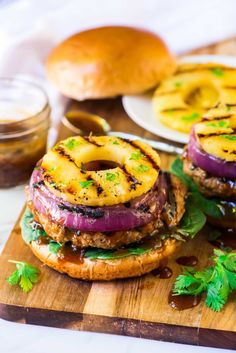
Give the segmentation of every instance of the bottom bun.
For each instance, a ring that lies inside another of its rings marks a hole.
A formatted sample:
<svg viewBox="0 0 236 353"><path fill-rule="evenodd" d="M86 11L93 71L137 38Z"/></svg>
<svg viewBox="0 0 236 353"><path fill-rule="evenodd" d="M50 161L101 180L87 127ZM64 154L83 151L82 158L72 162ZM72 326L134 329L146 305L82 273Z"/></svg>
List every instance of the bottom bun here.
<svg viewBox="0 0 236 353"><path fill-rule="evenodd" d="M41 244L36 241L32 241L29 245L36 257L40 259L44 263L55 270L61 273L65 273L71 277L84 280L109 280L139 276L149 272L161 265L162 261L175 252L178 247L182 242L175 239L168 239L163 241L163 245L160 249L155 249L140 255L134 255L122 258L109 260L99 260L101 259L92 260L88 258L83 258L83 262L78 262L70 260L70 258L61 260L57 255L50 252L48 246L45 244Z"/></svg>

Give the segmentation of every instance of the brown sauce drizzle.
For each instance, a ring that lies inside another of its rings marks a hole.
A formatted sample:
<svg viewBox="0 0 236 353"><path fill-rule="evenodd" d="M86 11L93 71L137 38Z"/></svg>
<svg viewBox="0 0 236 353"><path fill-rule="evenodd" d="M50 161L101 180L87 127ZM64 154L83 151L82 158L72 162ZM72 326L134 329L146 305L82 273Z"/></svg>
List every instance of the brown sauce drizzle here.
<svg viewBox="0 0 236 353"><path fill-rule="evenodd" d="M167 279L171 277L173 273L173 272L170 267L164 266L159 266L158 268L153 270L152 272L151 270L152 275L153 275L161 279Z"/></svg>
<svg viewBox="0 0 236 353"><path fill-rule="evenodd" d="M196 306L200 303L201 299L201 295L196 296L192 295L173 295L172 290L169 294L168 299L168 303L172 309L174 309L180 311L192 308Z"/></svg>
<svg viewBox="0 0 236 353"><path fill-rule="evenodd" d="M230 229L226 229L228 230L222 230L222 232L218 238L214 240L210 240L209 242L215 247L221 248L222 249L229 248L235 250L236 248L236 230Z"/></svg>
<svg viewBox="0 0 236 353"><path fill-rule="evenodd" d="M58 261L63 262L71 262L77 264L82 264L84 260L84 250L80 248L78 248L70 244L65 244L62 249L58 252Z"/></svg>
<svg viewBox="0 0 236 353"><path fill-rule="evenodd" d="M176 263L180 265L194 267L192 266L196 266L198 263L198 258L195 256L182 256L176 259Z"/></svg>

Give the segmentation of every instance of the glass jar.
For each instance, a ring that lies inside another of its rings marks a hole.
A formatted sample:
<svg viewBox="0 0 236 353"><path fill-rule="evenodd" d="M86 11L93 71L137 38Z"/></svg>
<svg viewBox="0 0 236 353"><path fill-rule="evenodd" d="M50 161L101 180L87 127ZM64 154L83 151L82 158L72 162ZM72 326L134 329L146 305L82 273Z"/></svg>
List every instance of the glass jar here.
<svg viewBox="0 0 236 353"><path fill-rule="evenodd" d="M37 161L43 156L46 151L48 130L50 125L50 110L47 95L40 87L33 83L19 79L11 78L0 78L0 188L10 187L25 183L29 178L32 171Z"/></svg>

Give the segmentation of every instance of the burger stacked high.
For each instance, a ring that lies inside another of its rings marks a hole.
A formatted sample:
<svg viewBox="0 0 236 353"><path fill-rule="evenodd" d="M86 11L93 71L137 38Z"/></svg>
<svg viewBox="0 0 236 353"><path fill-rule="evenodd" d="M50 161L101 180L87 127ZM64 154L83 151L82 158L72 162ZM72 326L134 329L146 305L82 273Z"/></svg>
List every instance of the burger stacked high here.
<svg viewBox="0 0 236 353"><path fill-rule="evenodd" d="M93 280L100 279L104 280L141 275L158 267L162 259L173 253L180 241L171 232L178 224L184 214L186 189L177 177L160 172L160 164L159 155L147 145L139 141L128 141L117 138L106 137L73 137L59 143L45 155L33 172L28 192L28 208L21 222L23 238L30 246L35 255L48 265L60 272L64 272L73 277Z"/></svg>
<svg viewBox="0 0 236 353"><path fill-rule="evenodd" d="M193 128L190 136L190 140L185 151L183 158L183 169L185 173L192 178L198 187L199 191L208 198L216 200L222 215L216 218L208 217L209 222L215 225L225 228L231 228L236 229L236 115L235 108L228 105L221 105L216 108L209 111L203 118L201 122L196 124Z"/></svg>

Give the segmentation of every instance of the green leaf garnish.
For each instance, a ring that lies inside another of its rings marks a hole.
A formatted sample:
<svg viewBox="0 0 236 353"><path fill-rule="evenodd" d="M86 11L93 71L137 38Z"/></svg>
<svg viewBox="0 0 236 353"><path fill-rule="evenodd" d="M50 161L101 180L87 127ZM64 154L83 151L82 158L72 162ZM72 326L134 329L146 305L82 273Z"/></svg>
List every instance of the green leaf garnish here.
<svg viewBox="0 0 236 353"><path fill-rule="evenodd" d="M17 270L12 273L7 279L7 281L10 285L14 286L15 285L19 285L22 290L27 293L28 292L32 290L33 284L37 283L39 278L39 273L40 273L39 269L25 262L10 260L8 261L17 265L16 266Z"/></svg>
<svg viewBox="0 0 236 353"><path fill-rule="evenodd" d="M52 172L56 171L58 168L57 166L53 166L49 169L48 170L49 173Z"/></svg>
<svg viewBox="0 0 236 353"><path fill-rule="evenodd" d="M140 152L142 151L136 151L138 152L134 152L132 153L130 158L128 159L133 160L138 160L142 157L145 156Z"/></svg>
<svg viewBox="0 0 236 353"><path fill-rule="evenodd" d="M236 135L229 135L225 134L220 136L222 137L229 140L234 141L236 141Z"/></svg>
<svg viewBox="0 0 236 353"><path fill-rule="evenodd" d="M138 172L143 173L151 169L149 168L151 167L141 164L139 166L134 168L134 170L136 170Z"/></svg>
<svg viewBox="0 0 236 353"><path fill-rule="evenodd" d="M63 142L64 146L66 146L69 150L73 150L76 147L80 145L80 141L79 141L74 138L69 138L69 139Z"/></svg>
<svg viewBox="0 0 236 353"><path fill-rule="evenodd" d="M183 83L184 82L178 81L177 80L174 84L176 88L178 88L182 87Z"/></svg>
<svg viewBox="0 0 236 353"><path fill-rule="evenodd" d="M22 234L24 241L28 244L39 239L40 237L45 236L46 236L46 232L40 227L38 227L36 221L35 224L34 222L35 226L33 229L32 225L34 221L34 218L30 210L27 208L25 211L20 223L20 226L22 230Z"/></svg>
<svg viewBox="0 0 236 353"><path fill-rule="evenodd" d="M220 120L218 121L210 122L206 123L206 127L207 126L219 128L230 128L230 126L228 122L229 121L224 120Z"/></svg>
<svg viewBox="0 0 236 353"><path fill-rule="evenodd" d="M192 179L192 178L187 175L183 172L183 163L180 158L181 157L177 157L171 166L171 173L175 175L186 185L188 189L191 194L191 201L195 206L196 207L205 214L211 216L215 218L218 218L222 216L220 205L220 201L217 199L208 199L203 196L204 195L199 192L197 185Z"/></svg>
<svg viewBox="0 0 236 353"><path fill-rule="evenodd" d="M140 247L134 248L136 247L131 247L124 249L124 251L115 250L107 249L101 249L95 248L87 250L86 250L84 255L86 258L95 259L115 259L122 258L130 256L141 255L147 252L152 250L151 248L149 249L145 249Z"/></svg>
<svg viewBox="0 0 236 353"><path fill-rule="evenodd" d="M92 180L88 180L86 181L81 181L80 184L81 188L86 188L86 189L93 185L94 181Z"/></svg>
<svg viewBox="0 0 236 353"><path fill-rule="evenodd" d="M213 259L214 265L206 268L201 271L197 271L194 269L186 269L183 274L177 277L174 287L173 292L176 295L198 295L205 291L206 293L205 305L215 311L220 311L227 301L230 293L236 289L236 252L230 252L228 253L218 249L214 249L214 254Z"/></svg>
<svg viewBox="0 0 236 353"><path fill-rule="evenodd" d="M218 77L222 77L224 74L223 70L221 68L217 67L213 68L212 67L211 71L214 75Z"/></svg>
<svg viewBox="0 0 236 353"><path fill-rule="evenodd" d="M106 180L109 181L114 181L116 179L117 175L118 174L108 172L107 174L106 172Z"/></svg>
<svg viewBox="0 0 236 353"><path fill-rule="evenodd" d="M189 122L194 121L200 117L200 114L196 112L194 112L189 115L183 116L181 119L184 121Z"/></svg>
<svg viewBox="0 0 236 353"><path fill-rule="evenodd" d="M50 240L49 243L48 247L50 252L54 254L57 254L60 249L61 249L62 245L62 244L57 242L53 240Z"/></svg>
<svg viewBox="0 0 236 353"><path fill-rule="evenodd" d="M185 236L192 238L203 228L206 222L206 217L202 211L194 204L194 199L193 201L191 196L187 199L186 205L186 209L183 217L181 220L180 224L180 228L177 229L178 232Z"/></svg>

